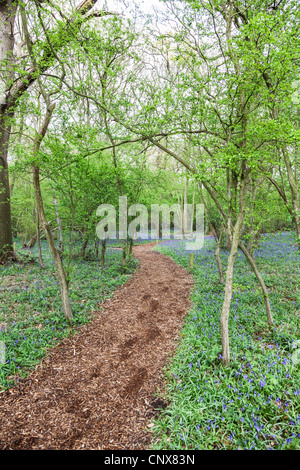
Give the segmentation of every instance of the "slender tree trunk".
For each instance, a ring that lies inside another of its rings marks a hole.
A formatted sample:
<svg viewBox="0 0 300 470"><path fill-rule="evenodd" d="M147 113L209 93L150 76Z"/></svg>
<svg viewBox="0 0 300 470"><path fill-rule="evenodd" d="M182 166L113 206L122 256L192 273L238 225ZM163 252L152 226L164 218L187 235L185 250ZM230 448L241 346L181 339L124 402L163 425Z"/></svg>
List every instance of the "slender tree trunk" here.
<svg viewBox="0 0 300 470"><path fill-rule="evenodd" d="M36 237L38 249L39 259L40 266L42 267L44 266L43 261L41 245L40 240L40 223L38 211L37 212L36 216L37 222L37 226Z"/></svg>
<svg viewBox="0 0 300 470"><path fill-rule="evenodd" d="M106 245L106 240L102 240L101 243L101 266L103 270L105 267L105 261Z"/></svg>
<svg viewBox="0 0 300 470"><path fill-rule="evenodd" d="M127 240L124 238L122 241L122 263L125 267L126 264L127 250Z"/></svg>
<svg viewBox="0 0 300 470"><path fill-rule="evenodd" d="M56 246L52 233L47 220L45 214L40 184L40 168L33 164L33 181L38 213L40 222L47 239L48 243L55 265L60 288L63 311L68 322L72 322L73 318L69 298L69 287L61 257L59 251ZM47 131L55 105L48 104L47 105L47 113L43 125L36 138L33 150L33 155L36 155L40 147L40 145Z"/></svg>
<svg viewBox="0 0 300 470"><path fill-rule="evenodd" d="M71 167L69 171L70 181L69 179L70 185L70 191L69 191L71 207L71 225L70 229L69 248L68 263L70 264L72 260L73 256L74 233L75 210L74 197L74 192L72 178L72 170Z"/></svg>
<svg viewBox="0 0 300 470"><path fill-rule="evenodd" d="M193 192L192 209L191 219L190 232L193 233L194 225L194 221L195 205L195 181L194 183Z"/></svg>
<svg viewBox="0 0 300 470"><path fill-rule="evenodd" d="M231 195L232 197L231 190L231 185L230 170L228 167L227 172L227 190L228 210L227 228L226 241L226 250L230 252L231 246L231 234L232 214L232 208Z"/></svg>
<svg viewBox="0 0 300 470"><path fill-rule="evenodd" d="M273 323L273 319L271 309L268 292L266 286L262 277L258 270L257 266L253 257L246 248L240 240L239 245L242 251L245 255L254 272L259 283L262 289L267 317L268 323L270 327L272 327L274 322Z"/></svg>
<svg viewBox="0 0 300 470"><path fill-rule="evenodd" d="M89 239L88 237L84 239L81 249L81 257L84 258L87 246L88 246Z"/></svg>
<svg viewBox="0 0 300 470"><path fill-rule="evenodd" d="M178 205L180 205L180 209L181 213L180 215L181 219L181 231L182 239L184 239L185 231L185 226L184 215L185 217L184 210L184 199L181 194L178 197ZM159 237L160 239L160 235L159 233Z"/></svg>
<svg viewBox="0 0 300 470"><path fill-rule="evenodd" d="M27 245L27 234L28 228L27 230L27 226L26 224L25 231L23 242L23 247L24 249Z"/></svg>
<svg viewBox="0 0 300 470"><path fill-rule="evenodd" d="M43 202L40 185L39 168L33 165L33 179L36 197L37 206L42 228L43 228L45 234L52 254L59 282L60 287L63 311L66 318L70 323L73 319L73 317L69 300L68 281L67 281L65 272L59 251L56 246L53 236L46 218L44 210Z"/></svg>
<svg viewBox="0 0 300 470"><path fill-rule="evenodd" d="M260 238L260 233L261 229L259 225L259 227L251 233L251 237L248 243L246 248L251 256L253 257L253 255L255 251L255 249Z"/></svg>
<svg viewBox="0 0 300 470"><path fill-rule="evenodd" d="M224 284L224 272L222 262L220 256L220 251L222 240L223 234L223 230L220 231L219 237L217 241L217 246L215 252L215 258L217 263L219 274L219 283Z"/></svg>
<svg viewBox="0 0 300 470"><path fill-rule="evenodd" d="M63 250L64 250L63 243L63 235L62 231L61 220L59 215L58 206L57 200L55 196L54 189L53 192L53 202L55 210L56 220L58 229L59 239L59 251L62 258Z"/></svg>
<svg viewBox="0 0 300 470"><path fill-rule="evenodd" d="M133 246L134 242L133 238L130 238L130 242L128 252L129 257L132 255L133 251Z"/></svg>
<svg viewBox="0 0 300 470"><path fill-rule="evenodd" d="M187 208L188 200L188 191L189 181L187 176L186 175L185 182L184 196L183 203L183 226L184 234L187 235L189 231L188 220L188 206Z"/></svg>
<svg viewBox="0 0 300 470"><path fill-rule="evenodd" d="M221 337L223 361L224 365L228 366L230 361L229 340L229 332L228 327L230 308L232 296L234 264L237 255L241 231L243 225L245 214L245 204L247 180L246 175L242 175L239 198L239 211L231 239L231 248L227 265L225 285L225 294L222 309L220 322L221 324Z"/></svg>
<svg viewBox="0 0 300 470"><path fill-rule="evenodd" d="M99 239L96 237L94 240L95 253L97 260L99 257Z"/></svg>

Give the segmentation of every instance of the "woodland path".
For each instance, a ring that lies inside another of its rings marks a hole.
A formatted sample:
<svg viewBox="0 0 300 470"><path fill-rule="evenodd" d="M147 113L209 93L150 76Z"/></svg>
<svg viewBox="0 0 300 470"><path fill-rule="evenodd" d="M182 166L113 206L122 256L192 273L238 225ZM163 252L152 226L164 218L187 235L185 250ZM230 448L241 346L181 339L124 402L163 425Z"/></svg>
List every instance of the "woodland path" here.
<svg viewBox="0 0 300 470"><path fill-rule="evenodd" d="M80 328L80 333L66 339L50 351L47 356L23 382L0 395L0 449L39 449L132 450L147 449L151 440L148 426L160 402L156 397L157 388L163 389L163 369L174 352L177 345L184 317L189 309L192 278L184 269L178 266L169 258L152 250L156 243L152 243L134 247L134 253L140 264L139 268L126 284L116 290L113 297L99 305L99 310L91 322Z"/></svg>

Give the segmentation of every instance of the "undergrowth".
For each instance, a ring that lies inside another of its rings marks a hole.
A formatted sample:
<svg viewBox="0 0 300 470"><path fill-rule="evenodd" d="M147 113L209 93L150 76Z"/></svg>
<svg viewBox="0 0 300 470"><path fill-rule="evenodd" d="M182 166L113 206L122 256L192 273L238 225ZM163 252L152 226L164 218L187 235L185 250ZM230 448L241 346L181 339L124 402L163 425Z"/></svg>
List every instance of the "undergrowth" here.
<svg viewBox="0 0 300 470"><path fill-rule="evenodd" d="M0 365L0 389L4 390L14 385L25 377L45 355L49 349L56 344L63 338L80 330L80 326L89 322L93 317L94 311L99 309L99 304L112 294L117 287L123 284L134 271L137 265L137 261L132 258L125 268L122 264L122 254L120 250L107 249L106 256L106 267L102 271L100 261L93 257L89 260L85 260L75 257L68 268L71 277L70 288L70 299L74 320L73 325L67 324L62 310L59 287L53 263L47 246L43 242L43 255L45 267L40 267L36 250L23 250L18 246L18 263L13 262L5 266L0 266L0 340L5 352L5 363Z"/></svg>
<svg viewBox="0 0 300 470"><path fill-rule="evenodd" d="M192 298L192 308L186 319L179 348L165 372L168 407L160 413L153 426L153 449L209 449L222 450L253 449L257 450L276 449L300 449L300 349L300 303L299 290L300 258L296 247L294 233L280 233L263 236L255 255L260 270L268 286L275 325L274 331L269 331L261 292L256 279L243 254L239 253L235 266L234 289L230 314L230 344L231 362L229 367L223 366L220 333L220 316L224 293L224 287L218 283L218 273L214 257L215 241L211 238L207 238L203 249L195 253L195 263L192 272L195 282ZM155 249L169 256L180 265L189 268L189 252L185 250L185 241L170 241L160 245ZM225 269L228 252L222 252L222 261Z"/></svg>

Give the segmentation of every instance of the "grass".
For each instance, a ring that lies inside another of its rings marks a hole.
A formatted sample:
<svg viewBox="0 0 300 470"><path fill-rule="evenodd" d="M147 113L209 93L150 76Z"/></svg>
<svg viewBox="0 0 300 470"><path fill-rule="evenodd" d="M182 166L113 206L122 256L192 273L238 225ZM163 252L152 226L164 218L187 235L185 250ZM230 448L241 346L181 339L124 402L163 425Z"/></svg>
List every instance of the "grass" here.
<svg viewBox="0 0 300 470"><path fill-rule="evenodd" d="M236 263L230 318L230 341L231 363L229 368L223 367L220 334L220 315L224 293L223 288L218 282L218 273L213 253L215 245L213 238L206 239L204 248L195 254L195 263L192 273L196 282L192 297L193 306L186 320L178 350L165 372L167 385L166 392L169 405L154 422L153 433L153 449L193 449L211 449L226 450L249 449L261 450L272 449L300 449L300 365L297 360L300 343L300 302L299 291L300 257L295 245L295 233L280 233L263 236L255 256L260 270L268 286L275 325L273 333L268 329L266 316L259 286L243 254L239 253ZM189 252L185 251L184 241L169 241L160 245L155 249L169 256L179 264L189 269ZM222 252L222 261L225 268L228 253Z"/></svg>
<svg viewBox="0 0 300 470"><path fill-rule="evenodd" d="M74 317L74 323L71 327L66 321L62 311L59 288L52 259L45 243L43 241L43 253L45 268L41 268L37 262L38 258L36 248L30 251L21 249L18 242L18 253L23 262L0 267L0 339L5 345L5 363L0 365L0 391L11 387L28 374L40 361L51 347L58 343L61 339L80 330L80 326L90 321L94 312L102 301L113 294L115 288L123 284L134 271L137 265L136 261L132 260L125 269L122 265L122 252L108 248L106 254L106 267L102 271L99 260L92 258L84 260L76 256L70 266L72 274L70 289L70 300ZM28 261L33 257L34 263Z"/></svg>

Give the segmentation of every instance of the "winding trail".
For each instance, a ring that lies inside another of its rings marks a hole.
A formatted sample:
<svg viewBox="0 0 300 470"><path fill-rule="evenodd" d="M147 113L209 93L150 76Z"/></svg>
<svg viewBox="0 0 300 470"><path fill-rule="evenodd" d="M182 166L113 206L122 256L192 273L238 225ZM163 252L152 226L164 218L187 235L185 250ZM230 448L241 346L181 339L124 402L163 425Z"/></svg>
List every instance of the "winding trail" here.
<svg viewBox="0 0 300 470"><path fill-rule="evenodd" d="M79 329L80 333L64 340L49 352L47 356L23 382L0 395L0 449L41 449L130 450L147 449L151 440L148 426L160 401L154 396L159 388L163 388L163 368L174 353L184 317L190 308L190 293L193 281L189 274L167 257L152 250L154 243L134 247L134 253L140 265L133 277L123 286L116 290L113 297L99 305L99 310L93 321Z"/></svg>

